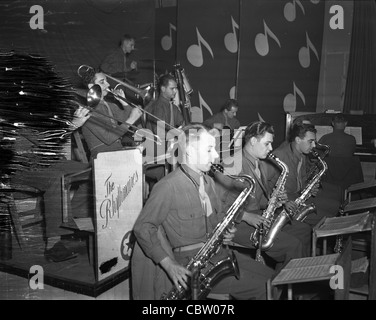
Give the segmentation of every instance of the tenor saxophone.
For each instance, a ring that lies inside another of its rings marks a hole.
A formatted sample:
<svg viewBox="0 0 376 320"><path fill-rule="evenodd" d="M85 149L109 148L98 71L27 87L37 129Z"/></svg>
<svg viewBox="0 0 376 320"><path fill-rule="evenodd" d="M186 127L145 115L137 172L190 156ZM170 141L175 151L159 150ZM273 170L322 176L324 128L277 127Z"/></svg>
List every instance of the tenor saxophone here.
<svg viewBox="0 0 376 320"><path fill-rule="evenodd" d="M268 157L275 160L277 164L281 167L282 171L280 175L274 188L267 207L263 212L262 216L270 223L268 228L267 224L263 225L263 240L261 244L259 243L260 233L260 228L258 227L252 234L250 238L252 244L260 249L265 250L269 249L273 244L276 236L285 224L290 220L290 216L285 212L282 211L276 218L274 215L274 213L277 207L279 199L279 196L283 190L284 191L286 181L289 171L287 165L278 158L273 154L269 153Z"/></svg>
<svg viewBox="0 0 376 320"><path fill-rule="evenodd" d="M319 184L322 177L326 171L327 171L328 167L325 161L320 157L316 151L312 150L312 155L318 160L321 167L319 171L310 179L307 185L303 190L300 195L295 201L297 205L297 209L292 215L293 220L304 221L307 216L312 213L316 212L316 208L314 204L306 205L305 203L312 195L312 191L315 185Z"/></svg>
<svg viewBox="0 0 376 320"><path fill-rule="evenodd" d="M223 237L226 230L234 226L239 210L248 197L254 192L255 184L255 180L248 175L234 176L229 175L230 178L244 180L248 182L249 186L243 189L243 190L231 206L227 211L225 216L222 220L209 235L208 239L198 252L189 262L186 266L189 271L198 270L198 280L196 298L203 299L209 294L212 288L218 281L227 276L234 275L238 277L239 273L238 265L235 257L233 253L224 259L215 262L215 257L221 248L223 243ZM162 295L160 300L189 300L192 296L192 291L190 285L187 290L180 285L177 287L173 287L169 292ZM219 171L218 167L213 167L212 170Z"/></svg>

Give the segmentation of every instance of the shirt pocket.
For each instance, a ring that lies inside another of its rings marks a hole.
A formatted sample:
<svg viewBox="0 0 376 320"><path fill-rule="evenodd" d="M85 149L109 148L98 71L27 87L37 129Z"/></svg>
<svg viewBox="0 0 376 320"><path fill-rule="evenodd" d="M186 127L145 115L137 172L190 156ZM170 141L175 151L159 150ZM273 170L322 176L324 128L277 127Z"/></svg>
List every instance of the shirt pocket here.
<svg viewBox="0 0 376 320"><path fill-rule="evenodd" d="M205 235L205 218L203 214L203 209L199 206L191 206L193 207L184 208L177 210L177 223L179 224L180 236L185 238L201 240Z"/></svg>

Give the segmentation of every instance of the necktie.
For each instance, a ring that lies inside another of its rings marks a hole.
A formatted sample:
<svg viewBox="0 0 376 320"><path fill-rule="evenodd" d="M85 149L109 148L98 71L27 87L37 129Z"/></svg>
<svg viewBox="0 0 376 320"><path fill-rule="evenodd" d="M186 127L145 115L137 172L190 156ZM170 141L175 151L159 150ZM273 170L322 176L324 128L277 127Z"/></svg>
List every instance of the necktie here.
<svg viewBox="0 0 376 320"><path fill-rule="evenodd" d="M259 168L259 162L257 159L255 162L255 172L259 179L261 179L261 172Z"/></svg>
<svg viewBox="0 0 376 320"><path fill-rule="evenodd" d="M205 190L205 184L203 176L201 175L200 177L199 192L200 197L202 205L204 209L206 216L210 216L212 213L212 208L210 200Z"/></svg>
<svg viewBox="0 0 376 320"><path fill-rule="evenodd" d="M175 127L174 118L173 107L174 109L173 101L170 101L170 125L173 127Z"/></svg>
<svg viewBox="0 0 376 320"><path fill-rule="evenodd" d="M301 179L302 180L300 171L301 171L302 164L303 160L303 158L301 158L298 164L297 169L297 180L298 190L299 192L302 188L302 183Z"/></svg>

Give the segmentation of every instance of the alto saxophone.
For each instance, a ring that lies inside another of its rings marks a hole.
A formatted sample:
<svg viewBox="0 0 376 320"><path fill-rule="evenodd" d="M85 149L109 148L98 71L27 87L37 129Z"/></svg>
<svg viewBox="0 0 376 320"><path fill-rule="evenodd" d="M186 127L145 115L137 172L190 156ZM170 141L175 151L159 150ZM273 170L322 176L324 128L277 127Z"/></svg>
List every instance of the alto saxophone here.
<svg viewBox="0 0 376 320"><path fill-rule="evenodd" d="M285 185L286 181L289 171L287 165L278 158L273 154L269 153L268 157L275 160L277 164L281 167L282 171L280 175L274 188L267 207L263 212L262 216L269 222L269 227L265 224L263 227L263 240L261 244L259 243L260 231L259 227L254 231L250 238L252 244L260 249L265 250L269 249L273 244L276 236L281 229L290 219L289 215L283 211L275 218L274 213L277 207L280 195L284 190ZM258 252L257 256L260 256L260 253Z"/></svg>
<svg viewBox="0 0 376 320"><path fill-rule="evenodd" d="M322 177L326 171L327 171L328 167L325 161L323 161L316 151L312 150L312 155L318 160L320 165L321 165L321 169L313 176L304 189L301 194L294 202L298 205L298 209L293 213L293 220L304 221L307 216L312 213L316 212L316 208L314 204L306 205L305 203L309 197L310 198L312 194L312 190L315 185L319 184Z"/></svg>
<svg viewBox="0 0 376 320"><path fill-rule="evenodd" d="M186 267L189 271L198 270L193 273L198 272L198 282L195 286L195 295L197 299L204 299L210 292L212 288L218 281L227 276L232 275L239 276L239 271L237 262L233 253L218 262L214 262L213 259L222 247L224 234L226 230L233 227L240 208L249 196L254 193L255 181L252 177L246 175L238 176L233 176L229 175L230 178L247 180L249 187L244 188L238 197L227 211L225 216L210 234L208 239L195 256L189 262ZM187 290L180 285L177 287L174 286L167 294L162 295L161 300L188 300L192 298L192 287ZM218 165L212 168L213 171L220 171Z"/></svg>

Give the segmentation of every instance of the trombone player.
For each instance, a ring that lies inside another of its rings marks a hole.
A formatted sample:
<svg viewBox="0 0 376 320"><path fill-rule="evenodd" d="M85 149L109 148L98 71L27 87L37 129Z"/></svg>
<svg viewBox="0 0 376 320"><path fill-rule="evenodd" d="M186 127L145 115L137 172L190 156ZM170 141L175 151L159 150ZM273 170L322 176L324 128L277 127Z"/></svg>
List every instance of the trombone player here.
<svg viewBox="0 0 376 320"><path fill-rule="evenodd" d="M116 104L106 100L105 98L110 90L110 86L104 73L100 72L86 72L84 79L88 88L91 89L94 85L98 85L101 89L101 95L99 103L95 108L95 110L100 116L92 117L86 122L82 128L82 132L89 149L91 158L94 158L99 152L108 151L114 151L123 149L123 137L128 131L130 126L135 124L142 114L142 111L138 108L133 108L124 100L118 97L125 97L123 90L117 90L114 96L120 103L122 107L122 109Z"/></svg>

